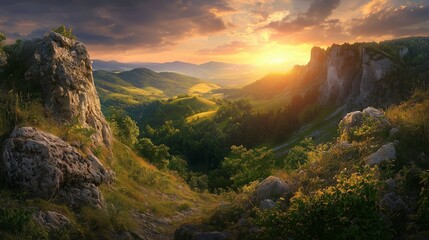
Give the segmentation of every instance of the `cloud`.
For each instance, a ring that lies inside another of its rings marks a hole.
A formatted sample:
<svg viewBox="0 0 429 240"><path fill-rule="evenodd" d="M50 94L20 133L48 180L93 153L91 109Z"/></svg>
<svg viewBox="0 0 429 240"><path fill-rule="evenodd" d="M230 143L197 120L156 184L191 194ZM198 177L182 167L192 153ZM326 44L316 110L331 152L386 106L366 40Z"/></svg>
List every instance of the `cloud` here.
<svg viewBox="0 0 429 240"><path fill-rule="evenodd" d="M298 32L303 30L307 27L317 26L324 22L332 13L334 9L338 7L340 3L340 0L313 0L310 5L307 11L303 13L299 13L295 16L288 15L280 21L276 21L269 23L266 27L274 29L284 34Z"/></svg>
<svg viewBox="0 0 429 240"><path fill-rule="evenodd" d="M209 48L201 49L197 51L198 54L211 55L230 55L242 52L248 51L253 49L255 47L241 41L232 41L232 42L221 45L213 48Z"/></svg>
<svg viewBox="0 0 429 240"><path fill-rule="evenodd" d="M135 48L136 46L148 48L161 48L175 44L189 37L214 34L227 29L229 25L220 16L222 12L234 11L225 0L128 0L124 1L110 0L73 0L67 1L45 0L3 0L0 9L0 29L10 36L23 37L30 36L45 31L63 24L73 27L75 33L81 41L93 46L106 46L122 49Z"/></svg>
<svg viewBox="0 0 429 240"><path fill-rule="evenodd" d="M397 6L393 6L393 4L386 0L378 0L366 5L362 8L364 15L364 17L352 19L350 32L354 35L361 36L378 36L389 35L395 37L413 35L428 35L428 28L426 27L429 22L429 8L421 4L414 4L408 3Z"/></svg>

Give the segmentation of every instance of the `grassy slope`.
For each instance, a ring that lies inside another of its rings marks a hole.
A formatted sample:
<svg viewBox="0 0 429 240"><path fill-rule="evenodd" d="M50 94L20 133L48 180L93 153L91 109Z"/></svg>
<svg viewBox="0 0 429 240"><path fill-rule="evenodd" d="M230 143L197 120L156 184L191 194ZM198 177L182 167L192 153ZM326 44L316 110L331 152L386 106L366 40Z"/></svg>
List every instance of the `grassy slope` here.
<svg viewBox="0 0 429 240"><path fill-rule="evenodd" d="M118 73L103 71L95 71L94 76L95 82L102 101L113 100L128 104L134 104L145 101L157 99L163 99L183 94L208 94L211 90L219 88L217 85L203 82L199 79L171 72L164 72L158 73L147 69L141 68Z"/></svg>
<svg viewBox="0 0 429 240"><path fill-rule="evenodd" d="M115 234L119 232L130 232L134 235L143 236L153 239L170 239L175 228L185 222L200 221L214 209L218 201L216 197L210 194L196 192L189 188L183 180L173 172L160 171L135 154L131 149L121 143L115 141L113 148L113 154L105 149L100 149L92 145L88 139L83 133L70 131L73 126L59 125L49 117L45 115L41 104L37 102L28 102L19 104L15 112L19 121L19 126L32 126L56 135L68 141L80 141L83 145L81 152L85 152L84 148L89 148L96 152L103 164L116 172L116 180L113 184L100 186L108 207L104 210L85 208L75 212L63 205L40 199L26 199L22 193L13 189L9 189L4 182L0 180L0 200L4 207L8 207L8 212L4 213L0 212L0 222L10 222L7 217L19 214L13 219L19 223L11 222L10 232L4 233L0 227L0 238L13 239L28 239L32 237L36 239L46 239L47 235L46 231L35 226L31 219L25 217L27 213L35 209L49 210L59 212L68 217L73 223L74 227L61 234L61 239L74 238L84 235L86 239L116 239ZM12 232L13 228L17 228L24 227L26 231ZM10 130L1 132L5 137Z"/></svg>

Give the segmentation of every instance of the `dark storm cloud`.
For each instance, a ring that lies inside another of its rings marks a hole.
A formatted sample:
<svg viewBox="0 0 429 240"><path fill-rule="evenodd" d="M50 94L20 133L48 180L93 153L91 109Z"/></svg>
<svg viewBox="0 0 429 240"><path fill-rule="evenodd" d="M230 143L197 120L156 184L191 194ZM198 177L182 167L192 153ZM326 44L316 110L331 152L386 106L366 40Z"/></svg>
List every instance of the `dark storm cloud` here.
<svg viewBox="0 0 429 240"><path fill-rule="evenodd" d="M94 45L108 45L131 49L135 45L156 48L174 44L192 35L205 35L225 30L229 26L216 14L232 10L228 5L226 0L130 0L124 1L116 0L73 0L69 1L49 0L2 0L0 11L0 30L13 37L24 37L36 35L63 24L71 26L80 40L86 43Z"/></svg>
<svg viewBox="0 0 429 240"><path fill-rule="evenodd" d="M281 33L289 33L298 32L302 30L306 27L318 26L322 23L331 15L333 10L340 4L340 0L313 0L310 5L307 11L303 13L299 13L295 16L288 15L280 21L273 22L269 23L267 27L272 28L277 30Z"/></svg>
<svg viewBox="0 0 429 240"><path fill-rule="evenodd" d="M360 36L375 36L386 35L399 36L428 34L428 27L419 27L418 25L429 23L429 8L426 6L415 6L385 7L376 12L372 12L367 16L357 19L353 19L351 27L351 33Z"/></svg>

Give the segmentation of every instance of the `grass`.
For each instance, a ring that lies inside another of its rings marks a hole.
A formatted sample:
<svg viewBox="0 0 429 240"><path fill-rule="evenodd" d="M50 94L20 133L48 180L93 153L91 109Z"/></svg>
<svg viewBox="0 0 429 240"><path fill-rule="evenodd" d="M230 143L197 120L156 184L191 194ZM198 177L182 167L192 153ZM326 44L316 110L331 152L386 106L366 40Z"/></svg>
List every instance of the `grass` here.
<svg viewBox="0 0 429 240"><path fill-rule="evenodd" d="M8 231L0 230L0 239L41 239L54 238L60 236L65 239L72 239L78 236L84 236L88 239L114 239L114 232L132 231L136 230L145 231L133 213L147 213L153 217L147 221L158 226L161 235L170 236L179 225L186 222L191 222L205 218L218 205L218 199L211 194L195 192L189 188L183 179L174 173L160 171L155 167L136 155L131 149L121 143L115 141L112 149L113 155L105 149L94 149L103 165L112 168L116 174L116 181L110 185L102 184L100 188L106 201L106 209L100 210L89 208L83 208L78 211L73 211L66 206L57 204L48 200L36 199L28 199L18 191L10 189L5 185L4 180L0 181L0 199L2 206L11 210L6 211L3 219L13 225ZM91 143L84 141L89 139L87 135L92 133L91 129L85 129L75 124L58 124L44 108L41 102L36 99L24 101L22 96L14 94L2 94L0 109L1 119L1 132L3 139L16 126L32 126L60 137L68 141L80 141L92 148ZM30 217L32 212L37 209L61 213L71 220L74 229L66 229L62 232L47 232L32 221ZM197 97L197 104L213 106L212 102ZM169 224L158 225L158 219L169 219ZM8 220L8 216L21 221L15 223ZM22 218L13 217L16 215L22 216ZM19 232L19 228L27 229Z"/></svg>
<svg viewBox="0 0 429 240"><path fill-rule="evenodd" d="M186 118L186 122L199 121L197 120L206 119L212 119L215 115L217 111L218 110L212 110L208 111L195 114Z"/></svg>
<svg viewBox="0 0 429 240"><path fill-rule="evenodd" d="M202 93L207 93L213 90L221 88L219 86L211 83L199 83L189 88L189 93L193 94Z"/></svg>

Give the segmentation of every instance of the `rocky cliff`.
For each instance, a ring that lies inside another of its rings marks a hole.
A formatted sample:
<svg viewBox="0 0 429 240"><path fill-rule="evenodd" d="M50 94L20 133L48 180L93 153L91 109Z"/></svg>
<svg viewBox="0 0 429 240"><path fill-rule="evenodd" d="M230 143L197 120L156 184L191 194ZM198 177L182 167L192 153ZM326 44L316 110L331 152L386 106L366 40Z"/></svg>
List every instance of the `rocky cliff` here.
<svg viewBox="0 0 429 240"><path fill-rule="evenodd" d="M65 123L76 123L87 128L92 128L96 131L91 137L93 141L96 145L103 145L110 147L112 140L112 136L111 131L101 111L100 102L95 87L92 72L92 67L90 58L85 46L81 42L61 36L62 35L53 32L49 32L41 39L30 40L22 44L22 48L21 55L29 56L31 60L24 60L27 58L22 58L27 69L25 73L25 80L28 82L37 82L41 87L42 96L45 107L51 112L53 117L60 122Z"/></svg>
<svg viewBox="0 0 429 240"><path fill-rule="evenodd" d="M321 77L320 100L323 104L329 101L335 101L337 104L346 100L355 105L361 106L365 106L375 103L377 97L381 97L387 99L392 96L373 96L379 92L386 92L385 78L397 65L390 58L363 45L354 46L346 44L342 45L334 45L326 50L326 59L322 67L326 69L326 75Z"/></svg>
<svg viewBox="0 0 429 240"><path fill-rule="evenodd" d="M429 37L413 37L374 43L334 44L326 49L315 47L311 50L311 56L308 64L301 66L296 66L289 72L282 74L271 74L241 89L224 91L225 95L232 98L251 98L257 100L273 100L287 102L297 96L302 97L306 101L299 106L319 103L323 105L332 104L339 106L346 105L346 109L350 111L364 108L370 106L385 108L392 104L397 103L408 98L415 88L427 88L429 72ZM318 97L313 97L317 93Z"/></svg>
<svg viewBox="0 0 429 240"><path fill-rule="evenodd" d="M31 127L23 127L14 130L4 144L1 156L1 166L6 179L10 184L23 190L28 193L33 197L38 197L46 199L54 199L71 207L76 208L83 206L91 206L100 208L104 206L104 200L101 192L97 186L104 182L110 183L113 179L114 175L112 171L105 168L96 157L91 154L85 156L80 153L73 147L58 137Z"/></svg>

